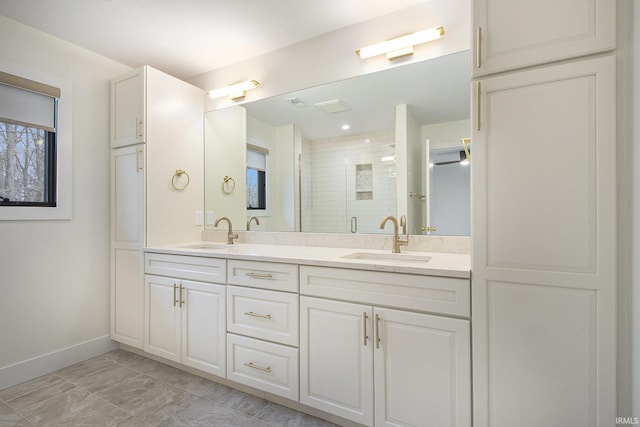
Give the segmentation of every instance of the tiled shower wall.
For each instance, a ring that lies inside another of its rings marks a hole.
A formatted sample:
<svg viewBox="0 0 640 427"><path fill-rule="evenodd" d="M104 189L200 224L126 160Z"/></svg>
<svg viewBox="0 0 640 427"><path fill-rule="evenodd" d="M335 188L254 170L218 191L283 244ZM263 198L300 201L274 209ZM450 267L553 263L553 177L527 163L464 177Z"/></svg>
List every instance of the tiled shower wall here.
<svg viewBox="0 0 640 427"><path fill-rule="evenodd" d="M302 155L302 232L334 232L349 233L356 229L355 224L357 220L357 233L390 233L393 229L380 230L379 226L383 216L396 213L396 194L395 161L381 159L395 154L394 132L390 131L353 135L343 137L322 139L311 141L303 139ZM371 194L365 194L358 200L356 189L356 165L372 165Z"/></svg>

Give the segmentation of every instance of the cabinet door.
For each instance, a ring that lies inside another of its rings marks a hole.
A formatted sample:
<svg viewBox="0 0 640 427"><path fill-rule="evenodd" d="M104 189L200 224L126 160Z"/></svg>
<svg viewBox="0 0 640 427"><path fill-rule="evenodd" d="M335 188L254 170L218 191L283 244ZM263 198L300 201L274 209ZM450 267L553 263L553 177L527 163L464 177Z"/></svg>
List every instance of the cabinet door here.
<svg viewBox="0 0 640 427"><path fill-rule="evenodd" d="M111 254L111 339L142 350L144 343L144 286L143 253L141 249L129 249L113 248Z"/></svg>
<svg viewBox="0 0 640 427"><path fill-rule="evenodd" d="M144 184L144 164L145 154L144 145L139 145L112 150L111 159L111 223L112 247L134 249L142 249L145 245L144 220L145 201Z"/></svg>
<svg viewBox="0 0 640 427"><path fill-rule="evenodd" d="M422 426L471 426L471 396L470 321L388 309L374 308L374 339L376 349L374 353L375 403L375 426L397 426L401 425Z"/></svg>
<svg viewBox="0 0 640 427"><path fill-rule="evenodd" d="M373 422L373 344L371 329L372 308L368 306L306 297L300 297L301 318L300 323L300 402L307 405L365 425L371 426Z"/></svg>
<svg viewBox="0 0 640 427"><path fill-rule="evenodd" d="M112 150L111 159L111 308L111 338L117 341L138 348L143 348L144 314L144 262L143 258L144 234L144 172L142 168L144 153L142 146Z"/></svg>
<svg viewBox="0 0 640 427"><path fill-rule="evenodd" d="M146 275L145 280L145 342L144 351L171 360L179 362L181 357L180 346L180 299L179 292L180 280L176 279L156 276Z"/></svg>
<svg viewBox="0 0 640 427"><path fill-rule="evenodd" d="M472 316L474 371L474 427L524 426L609 426L616 415L616 226L615 57L606 56L500 76L480 81L480 97L472 105L479 105L480 130L473 131L473 256Z"/></svg>
<svg viewBox="0 0 640 427"><path fill-rule="evenodd" d="M146 125L145 120L145 69L142 67L112 80L111 85L111 146L115 148L145 142Z"/></svg>
<svg viewBox="0 0 640 427"><path fill-rule="evenodd" d="M616 34L616 0L583 0L561 1L551 0L529 1L497 0L473 0L474 59L473 76L478 76L568 58L582 56L615 48Z"/></svg>
<svg viewBox="0 0 640 427"><path fill-rule="evenodd" d="M226 354L225 339L226 335L225 318L225 286L191 281L182 280L179 300L181 308L182 363L225 378L226 366Z"/></svg>

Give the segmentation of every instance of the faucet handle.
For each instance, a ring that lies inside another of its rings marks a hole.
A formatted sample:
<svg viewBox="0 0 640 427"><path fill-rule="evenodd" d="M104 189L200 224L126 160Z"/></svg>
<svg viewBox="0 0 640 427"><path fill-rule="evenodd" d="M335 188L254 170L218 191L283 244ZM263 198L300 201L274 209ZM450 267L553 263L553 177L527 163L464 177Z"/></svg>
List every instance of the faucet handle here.
<svg viewBox="0 0 640 427"><path fill-rule="evenodd" d="M402 228L402 234L408 235L407 230L407 219L405 215L401 215L400 220L400 224L399 224Z"/></svg>
<svg viewBox="0 0 640 427"><path fill-rule="evenodd" d="M237 233L230 232L229 231L228 236L227 244L234 244L234 239L238 239L239 237Z"/></svg>

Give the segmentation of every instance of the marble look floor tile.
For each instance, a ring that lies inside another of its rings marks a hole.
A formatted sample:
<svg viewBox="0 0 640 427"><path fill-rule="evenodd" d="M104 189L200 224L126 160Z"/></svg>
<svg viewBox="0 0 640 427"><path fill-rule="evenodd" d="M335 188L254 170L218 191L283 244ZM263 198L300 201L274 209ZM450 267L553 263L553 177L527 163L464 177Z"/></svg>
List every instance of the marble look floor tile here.
<svg viewBox="0 0 640 427"><path fill-rule="evenodd" d="M172 426L207 427L211 426L230 427L271 427L267 423L245 414L204 399L196 399L182 409L160 423L159 426L168 427Z"/></svg>
<svg viewBox="0 0 640 427"><path fill-rule="evenodd" d="M114 368L97 371L75 380L69 380L75 384L75 385L91 392L96 392L110 388L128 379L138 375L138 373L122 366L114 364Z"/></svg>
<svg viewBox="0 0 640 427"><path fill-rule="evenodd" d="M136 354L125 350L117 349L97 357L107 359L119 364L123 364L137 356Z"/></svg>
<svg viewBox="0 0 640 427"><path fill-rule="evenodd" d="M18 411L20 411L31 406L36 405L60 394L76 388L76 386L63 378L52 375L47 379L46 384L42 384L40 387L12 399L2 399L12 407Z"/></svg>
<svg viewBox="0 0 640 427"><path fill-rule="evenodd" d="M113 361L100 357L96 358L93 358L62 369L53 373L71 381L79 379L87 375L102 371L107 371L116 367L117 365Z"/></svg>
<svg viewBox="0 0 640 427"><path fill-rule="evenodd" d="M10 387L0 391L0 400L7 402L31 392L40 388L46 387L58 381L60 377L53 374L45 375L26 382Z"/></svg>
<svg viewBox="0 0 640 427"><path fill-rule="evenodd" d="M0 426L5 427L31 427L34 425L6 404L0 401Z"/></svg>
<svg viewBox="0 0 640 427"><path fill-rule="evenodd" d="M195 378L190 378L189 381L176 382L171 384L179 388L195 395L214 402L224 399L224 397L234 391L231 387L196 376Z"/></svg>
<svg viewBox="0 0 640 427"><path fill-rule="evenodd" d="M269 401L234 389L232 389L231 392L224 395L217 399L216 403L239 412L252 416L258 413L262 409L270 403Z"/></svg>
<svg viewBox="0 0 640 427"><path fill-rule="evenodd" d="M156 361L139 355L135 355L135 356L126 361L120 364L126 367L144 374L151 374L155 372L162 372L171 367L162 363Z"/></svg>
<svg viewBox="0 0 640 427"><path fill-rule="evenodd" d="M255 417L268 423L274 426L301 427L335 427L336 425L327 421L299 412L294 410L271 402L264 408L255 415Z"/></svg>
<svg viewBox="0 0 640 427"><path fill-rule="evenodd" d="M58 426L62 425L73 426L102 426L106 427L117 426L131 418L131 415L85 390L76 388L24 409L24 415L31 421L39 427Z"/></svg>
<svg viewBox="0 0 640 427"><path fill-rule="evenodd" d="M170 386L143 374L140 374L121 382L110 388L98 391L97 395L128 412L141 418L146 418L165 408L176 405L189 397L188 393Z"/></svg>

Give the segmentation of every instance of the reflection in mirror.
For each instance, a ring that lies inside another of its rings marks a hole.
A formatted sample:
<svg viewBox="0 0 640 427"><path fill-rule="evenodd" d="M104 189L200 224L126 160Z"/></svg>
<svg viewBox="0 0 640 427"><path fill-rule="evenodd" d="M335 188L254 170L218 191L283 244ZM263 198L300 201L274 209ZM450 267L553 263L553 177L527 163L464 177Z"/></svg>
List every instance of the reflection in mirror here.
<svg viewBox="0 0 640 427"><path fill-rule="evenodd" d="M381 219L387 215L407 215L410 234L469 235L469 166L460 164L461 139L470 136L469 105L469 51L440 57L233 107L237 114L234 120L215 118L223 109L206 113L205 145L206 209L218 215L234 216L234 229L243 229L249 216L260 218L260 225L252 224L251 230L359 233L390 233L379 228ZM240 189L231 197L217 188L222 177L231 173L243 175L236 180ZM263 163L256 167L251 150L265 153ZM263 199L266 205L254 206L260 199L260 177L264 184ZM233 132L214 128L229 124L239 127Z"/></svg>

